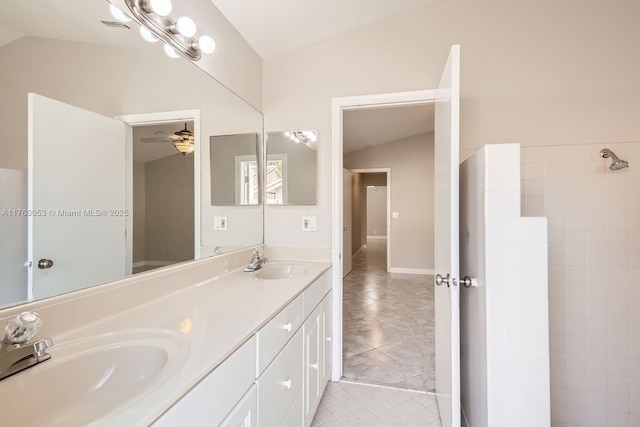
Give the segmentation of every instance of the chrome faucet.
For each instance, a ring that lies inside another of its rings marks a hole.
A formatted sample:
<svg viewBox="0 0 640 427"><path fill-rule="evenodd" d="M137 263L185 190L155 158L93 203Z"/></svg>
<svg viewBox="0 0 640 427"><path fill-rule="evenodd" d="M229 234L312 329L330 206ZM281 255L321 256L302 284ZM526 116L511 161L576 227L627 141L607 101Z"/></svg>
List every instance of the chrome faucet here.
<svg viewBox="0 0 640 427"><path fill-rule="evenodd" d="M3 340L0 344L0 380L25 369L50 359L51 355L45 351L54 344L51 338L46 338L30 344L28 341L35 336L43 322L37 313L33 312L23 312L7 322L5 329L5 336Z"/></svg>
<svg viewBox="0 0 640 427"><path fill-rule="evenodd" d="M257 248L254 252L251 260L248 266L244 268L244 272L252 272L257 270L261 268L263 263L267 262L268 260L263 254L262 248Z"/></svg>

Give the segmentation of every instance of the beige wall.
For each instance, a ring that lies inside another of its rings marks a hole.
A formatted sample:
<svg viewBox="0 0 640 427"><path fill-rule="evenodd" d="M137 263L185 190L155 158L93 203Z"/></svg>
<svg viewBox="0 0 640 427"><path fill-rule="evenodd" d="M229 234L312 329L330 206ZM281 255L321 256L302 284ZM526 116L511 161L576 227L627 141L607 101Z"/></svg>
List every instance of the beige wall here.
<svg viewBox="0 0 640 427"><path fill-rule="evenodd" d="M194 259L194 225L193 156L184 156L180 153L160 159L145 164L145 257L145 261L182 261Z"/></svg>
<svg viewBox="0 0 640 427"><path fill-rule="evenodd" d="M387 210L387 186L376 186L377 191L367 186L367 208L366 212L367 222L367 236L386 236Z"/></svg>
<svg viewBox="0 0 640 427"><path fill-rule="evenodd" d="M344 159L344 166L349 169L378 168L391 168L391 185L388 190L391 194L391 211L399 212L400 218L391 220L390 229L391 241L391 269L433 270L434 266L433 235L433 132L408 138L345 154Z"/></svg>
<svg viewBox="0 0 640 427"><path fill-rule="evenodd" d="M435 1L426 6L315 44L264 60L264 106L266 130L294 128L319 129L320 196L317 208L304 213L318 215L319 231L311 236L291 226L289 222L299 223L300 209L291 211L280 217L267 215L267 244L304 243L308 246L331 247L331 101L333 97L436 88L451 44L460 43L462 59L461 143L463 156L487 143L519 142L526 145L582 143L600 141L640 141L640 128L636 124L640 111L640 57L634 54L640 34L636 19L640 12L640 2L626 0L608 2L569 0L561 2L551 0L529 1L492 0L477 2L466 0ZM273 226L279 230L277 234L268 232Z"/></svg>

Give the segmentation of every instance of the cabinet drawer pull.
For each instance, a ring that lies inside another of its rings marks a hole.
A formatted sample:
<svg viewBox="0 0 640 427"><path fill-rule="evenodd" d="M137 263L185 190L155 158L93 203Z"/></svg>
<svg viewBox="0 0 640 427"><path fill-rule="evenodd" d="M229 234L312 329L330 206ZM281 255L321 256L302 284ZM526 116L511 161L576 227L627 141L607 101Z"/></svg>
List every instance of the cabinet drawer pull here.
<svg viewBox="0 0 640 427"><path fill-rule="evenodd" d="M328 337L326 337L326 341L329 342L333 341L332 340L332 337L330 336Z"/></svg>
<svg viewBox="0 0 640 427"><path fill-rule="evenodd" d="M285 381L284 380L283 384L286 389L291 389L292 385L292 381L293 380L289 379Z"/></svg>
<svg viewBox="0 0 640 427"><path fill-rule="evenodd" d="M316 370L318 370L319 366L319 364L318 363L315 363L311 364L311 367Z"/></svg>
<svg viewBox="0 0 640 427"><path fill-rule="evenodd" d="M291 332L292 330L292 322L287 322L289 323L285 324L283 328L288 332Z"/></svg>

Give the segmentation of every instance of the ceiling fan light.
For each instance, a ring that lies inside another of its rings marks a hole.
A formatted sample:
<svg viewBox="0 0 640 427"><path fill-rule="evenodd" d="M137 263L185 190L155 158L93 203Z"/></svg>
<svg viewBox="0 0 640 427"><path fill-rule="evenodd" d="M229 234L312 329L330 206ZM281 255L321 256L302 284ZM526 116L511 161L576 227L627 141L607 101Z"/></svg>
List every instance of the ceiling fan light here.
<svg viewBox="0 0 640 427"><path fill-rule="evenodd" d="M152 12L160 16L167 16L171 13L172 9L172 4L170 0L149 0L149 5Z"/></svg>
<svg viewBox="0 0 640 427"><path fill-rule="evenodd" d="M132 19L128 16L121 10L112 4L109 4L109 11L112 16L118 21L123 23L130 22Z"/></svg>
<svg viewBox="0 0 640 427"><path fill-rule="evenodd" d="M159 39L152 34L146 27L140 25L139 30L140 34L143 39L148 42L153 43L157 42Z"/></svg>
<svg viewBox="0 0 640 427"><path fill-rule="evenodd" d="M214 52L216 47L215 41L214 41L212 37L206 35L202 35L198 40L198 46L202 52L206 54L210 54Z"/></svg>
<svg viewBox="0 0 640 427"><path fill-rule="evenodd" d="M170 57L171 58L175 59L180 57L180 54L172 47L166 44L165 44L163 48L166 55Z"/></svg>
<svg viewBox="0 0 640 427"><path fill-rule="evenodd" d="M195 144L192 142L188 140L184 140L182 141L176 142L173 144L176 149L181 153L184 155L190 154L194 152L195 150Z"/></svg>
<svg viewBox="0 0 640 427"><path fill-rule="evenodd" d="M196 34L197 28L195 22L191 18L184 16L177 19L176 25L176 29L182 36L187 37L192 37Z"/></svg>

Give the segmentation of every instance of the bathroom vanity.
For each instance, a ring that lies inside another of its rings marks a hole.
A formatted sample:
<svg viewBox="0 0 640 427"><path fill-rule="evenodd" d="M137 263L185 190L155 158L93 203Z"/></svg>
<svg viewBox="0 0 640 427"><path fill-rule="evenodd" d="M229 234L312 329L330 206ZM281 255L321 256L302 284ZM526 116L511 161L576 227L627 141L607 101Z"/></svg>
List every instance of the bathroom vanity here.
<svg viewBox="0 0 640 427"><path fill-rule="evenodd" d="M51 360L0 381L0 394L11 397L0 402L7 423L24 425L169 426L310 425L322 394L331 374L332 319L331 264L325 261L270 261L257 271L246 273L242 271L251 257L252 249L180 265L105 285L0 311L0 321L5 324L7 319L23 311L37 311L45 323L35 338L52 337ZM64 380L64 393L60 393L60 380Z"/></svg>

